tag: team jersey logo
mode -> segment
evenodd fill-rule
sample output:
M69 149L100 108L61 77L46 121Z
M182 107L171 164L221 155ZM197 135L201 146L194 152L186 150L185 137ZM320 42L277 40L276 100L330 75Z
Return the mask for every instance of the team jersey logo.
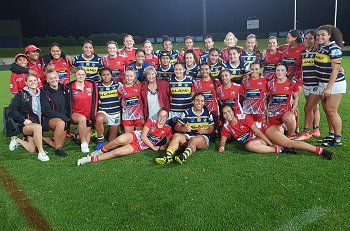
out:
M289 91L289 87L284 87L284 91Z

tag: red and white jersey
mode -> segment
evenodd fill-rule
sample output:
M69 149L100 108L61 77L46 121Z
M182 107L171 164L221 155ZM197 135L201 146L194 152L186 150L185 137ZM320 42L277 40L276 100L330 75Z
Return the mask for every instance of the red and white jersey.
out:
M192 92L195 92L202 93L205 98L205 105L208 109L208 110L213 112L216 115L218 115L219 111L218 103L216 93L216 87L219 81L219 80L216 79L215 85L211 77L208 81L206 81L202 79L195 81L193 85L192 86Z
M12 72L10 78L10 92L13 94L15 94L23 90L24 87L26 86L25 77L27 74L28 73L19 74ZM38 77L38 88L41 88L42 86L41 80Z
M133 120L142 119L143 117L142 103L141 96L141 90L142 84L139 84L135 86L128 86L124 85L118 88L118 91L122 100L122 119L125 120Z
M130 64L131 63L136 60L136 56L135 53L137 49L138 48L132 48L132 50L123 49L119 50L120 54L123 56L125 56L125 62L126 66Z
M41 83L45 83L46 81L45 76L43 70L44 66L42 61L38 60L37 62L33 63L29 61L28 62L29 69L33 70L37 73L36 75L41 81Z
M239 94L241 85L236 83L232 82L230 87L229 88L225 88L224 85L219 86L217 89L217 96L219 100L221 106L228 105L232 107L236 115L237 114L242 114L243 110L240 104L239 98L240 100L240 96Z
M277 116L284 114L284 112L288 111L292 109L293 96L293 92L297 93L298 91L298 86L295 81L291 81L287 79L284 83L278 83L277 80L273 80L268 82L268 92L269 96L268 111L268 117L272 117Z
M265 114L266 109L265 105L265 101L267 89L267 83L268 83L267 79L261 76L256 79L254 79L251 77L242 80L240 92L240 94L244 96L243 105L243 113L250 114Z
M104 56L102 59L103 65L108 68L111 69L112 73L112 77L115 82L120 81L118 82L123 82L125 72L126 60L125 56L120 55L118 54L119 55L115 58L111 58L110 56Z
M276 78L276 65L282 62L282 52L278 51L275 51L277 52L273 54L268 51L267 50L266 56L263 60L264 71L263 72L264 77L269 81Z
M258 127L263 134L264 134L269 127L269 124L262 122L256 122L252 116L244 114L241 114L236 116L237 121L237 125L233 125L226 121L223 126L221 131L221 135L227 137L231 135L239 142L242 143L247 143L252 140L256 139L256 135L251 128L254 124Z
M145 60L143 61L150 63L153 67L157 67L157 66L159 63L159 58L155 55L153 53L151 58L147 58L145 55Z
M94 83L89 81L85 81L84 84L85 86L83 90L79 89L76 88L76 82L73 82L71 86L72 100L72 113L77 113L83 115L89 120L90 118L91 111L93 99L93 84L96 84Z
M298 46L293 48L289 46L283 51L282 58L282 63L287 66L287 75L292 79L298 82L302 82L302 73L301 66L302 62L301 58L301 54L305 47L303 44L299 44Z
M149 128L149 133L148 131L147 137L149 140L153 145L157 145L163 138L167 137L167 139L170 139L172 136L172 130L170 126L169 125L165 125L161 128L158 127L157 122L156 120L152 120L150 119L143 125ZM141 150L144 150L150 148L142 141L141 136L141 132L139 132L139 134L134 133L138 139Z
M70 64L64 58L60 57L59 60L52 59L47 65L49 67L50 67L56 71L59 77L59 82L62 84L68 84L70 81Z

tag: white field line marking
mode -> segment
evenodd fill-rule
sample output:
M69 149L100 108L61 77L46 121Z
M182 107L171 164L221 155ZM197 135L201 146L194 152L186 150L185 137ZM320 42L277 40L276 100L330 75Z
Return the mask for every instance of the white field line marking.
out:
M322 216L325 216L331 212L327 209L315 207L310 209L304 213L300 215L293 218L292 220L275 230L278 231L294 231L301 230L303 227L304 226L312 223Z

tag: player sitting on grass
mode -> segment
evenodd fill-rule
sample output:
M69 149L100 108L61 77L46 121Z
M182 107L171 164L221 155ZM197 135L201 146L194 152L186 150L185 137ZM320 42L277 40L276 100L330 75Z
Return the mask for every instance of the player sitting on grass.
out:
M165 150L172 136L172 132L171 127L165 124L168 117L168 113L166 109L161 109L158 113L158 117L157 121L149 119L146 123L142 130L131 131L130 133L125 133L119 136L108 143L101 148L101 149L94 152L89 155L78 160L77 165L85 164L90 162L94 162L111 159L117 157L123 156L141 151L150 148L156 151L161 150ZM162 142L166 139L166 142ZM121 146L118 148L116 147Z
M178 120L175 126L175 130L177 131L172 138L165 154L160 155L154 160L159 164L163 164L172 162L173 154L174 156L176 150L178 150L180 146L185 146L186 148L184 152L174 157L176 161L181 164L186 161L186 159L198 149L205 149L209 147L209 137L214 131L214 122L213 117L210 111L208 111L204 104L205 99L202 93L196 93L193 98L194 98L193 102L194 106L186 110L181 116Z
M237 141L245 144L245 148L249 151L257 153L279 153L283 152L296 153L295 149L311 152L313 152L330 160L333 158L334 154L331 152L321 147L317 147L301 141L291 140L283 134L280 126L263 123L254 122L253 117L244 114L236 115L235 114L230 106L227 105L223 107L222 112L223 116L226 121L221 132L221 138L218 152L224 152L227 139L231 137L235 138Z

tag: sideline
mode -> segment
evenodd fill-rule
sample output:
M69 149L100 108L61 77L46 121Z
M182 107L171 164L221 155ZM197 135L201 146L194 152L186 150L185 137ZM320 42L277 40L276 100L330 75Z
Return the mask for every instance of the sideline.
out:
M31 202L26 196L21 188L19 188L15 182L14 178L11 175L4 167L1 163L0 165L0 180L3 184L5 189L11 197L12 197L16 204L18 206L25 217L27 221L35 230L42 231L50 231L51 229L48 223L47 222L39 212L36 208L34 208Z

